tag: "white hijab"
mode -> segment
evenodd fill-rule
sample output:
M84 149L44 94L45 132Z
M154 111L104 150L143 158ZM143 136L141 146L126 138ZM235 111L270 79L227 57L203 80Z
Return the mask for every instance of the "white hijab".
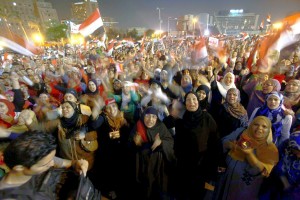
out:
M218 89L222 96L222 97L226 99L226 95L228 90L231 88L236 88L235 83L235 75L233 73L229 72L227 73L226 73L221 82L221 83L218 81L217 80L217 85ZM224 81L226 77L227 76L229 75L232 76L232 83L231 81L230 85L226 85Z

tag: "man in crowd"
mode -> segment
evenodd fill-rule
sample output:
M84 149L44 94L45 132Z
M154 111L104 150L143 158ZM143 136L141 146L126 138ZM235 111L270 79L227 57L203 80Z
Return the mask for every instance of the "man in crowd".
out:
M52 135L41 132L26 132L11 142L4 152L4 160L6 164L11 170L0 180L0 199L56 199L56 184L51 177L52 168L69 168L73 167L76 172L86 174L88 167L88 162L85 160L76 160L72 161L55 157L56 149L56 143L55 139Z

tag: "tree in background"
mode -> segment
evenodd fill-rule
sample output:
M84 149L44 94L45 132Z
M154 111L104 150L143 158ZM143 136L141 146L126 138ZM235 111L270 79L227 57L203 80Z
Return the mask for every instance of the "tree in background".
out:
M46 32L46 40L49 41L60 41L62 37L63 38L65 39L67 38L67 34L68 26L64 24L61 24L54 26L47 29Z

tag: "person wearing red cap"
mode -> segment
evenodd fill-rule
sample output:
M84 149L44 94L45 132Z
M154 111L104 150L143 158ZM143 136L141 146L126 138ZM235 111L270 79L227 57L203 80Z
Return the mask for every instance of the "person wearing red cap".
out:
M8 128L12 126L14 122L15 112L14 113L15 108L14 104L9 101L5 99L0 99L0 126L4 128Z

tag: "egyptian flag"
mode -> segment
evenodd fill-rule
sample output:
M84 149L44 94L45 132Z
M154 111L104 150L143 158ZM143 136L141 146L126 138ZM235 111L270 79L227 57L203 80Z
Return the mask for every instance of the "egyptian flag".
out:
M257 40L253 48L250 53L249 57L246 63L246 65L250 72L251 70L252 72L252 67L254 63L255 65L256 61L256 57L258 52L258 49L260 42L258 41Z
M79 31L83 36L87 36L91 34L95 31L101 27L103 27L103 22L100 13L99 9L98 8L82 23L79 27Z
M241 32L240 34L242 35L242 39L243 41L249 38L249 34L245 32Z
M194 46L195 50L195 52L194 59L192 59L194 64L195 64L202 59L203 59L208 56L207 47L206 49L205 39L203 38L199 38L201 39L196 41Z
M269 72L270 68L274 66L278 61L280 55L280 51L286 47L290 45L300 41L300 14L296 14L285 18L281 21L283 25L283 28L279 30L275 33L271 34L264 39L261 43L260 49L259 52L259 57L261 60L261 66L259 66L259 71L263 73L268 72Z
M24 38L21 37L11 32L9 33L0 33L0 42L1 46L6 47L21 54L28 56L32 56L37 55L42 52L41 51L41 50L32 43Z

